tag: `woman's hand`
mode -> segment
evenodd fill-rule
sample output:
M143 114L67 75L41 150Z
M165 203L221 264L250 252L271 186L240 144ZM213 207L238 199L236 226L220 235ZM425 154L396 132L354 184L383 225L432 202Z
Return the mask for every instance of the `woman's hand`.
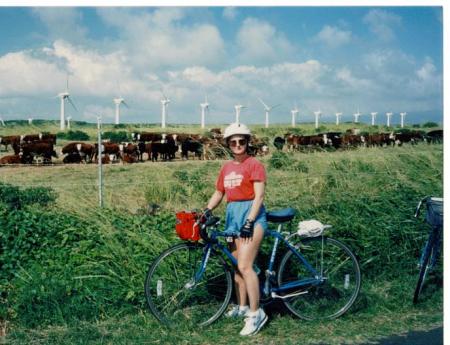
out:
M240 237L245 239L254 237L253 236L254 225L254 221L247 219L245 223L242 227L240 231Z

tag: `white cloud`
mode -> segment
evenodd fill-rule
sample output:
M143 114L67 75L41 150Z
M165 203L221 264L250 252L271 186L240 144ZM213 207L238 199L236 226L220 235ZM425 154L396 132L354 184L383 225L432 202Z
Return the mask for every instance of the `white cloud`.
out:
M39 7L32 9L32 13L46 26L50 39L59 39L64 38L73 41L80 41L85 40L88 30L80 23L83 17L81 12L75 8L65 7Z
M196 65L215 66L223 62L225 55L224 42L217 27L208 23L200 23L188 24L184 20L187 11L182 8L160 8L150 13L146 12L137 12L130 10L120 10L112 8L96 10L105 23L118 29L119 38L116 44L116 48L126 51L132 64L141 70L171 68L175 67Z
M325 25L320 32L316 35L315 39L320 42L321 42L327 46L333 48L349 43L351 41L352 35L351 31L345 31L333 26Z
M396 37L394 32L396 28L401 26L402 22L402 18L399 16L390 12L383 10L375 9L368 12L363 18L363 22L369 25L370 30L375 34L383 41L391 41Z
M222 15L225 19L229 20L233 20L235 19L237 15L237 11L236 7L225 7L222 13Z
M288 40L283 33L276 30L276 28L267 22L254 18L246 18L243 23L237 35L236 39L239 52L239 61L246 63L271 63L282 60L286 60L290 58L294 51L294 47Z

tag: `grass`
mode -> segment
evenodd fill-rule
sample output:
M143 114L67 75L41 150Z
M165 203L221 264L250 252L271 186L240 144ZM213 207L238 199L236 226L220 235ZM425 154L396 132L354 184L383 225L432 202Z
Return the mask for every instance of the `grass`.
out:
M443 194L443 145L422 145L390 148L361 148L349 151L274 154L261 158L268 170L266 204L268 209L292 206L299 210L298 219L315 218L334 225L331 234L347 243L359 257L363 275L362 293L350 312L337 320L315 323L298 320L276 305L268 308L272 318L262 332L253 338L244 340L239 337L240 322L222 319L204 330L181 327L170 331L160 326L146 309L142 294L142 286L146 267L153 257L176 240L171 229L171 218L163 218L177 210L203 207L212 193L215 179L222 161L201 161L145 163L132 165L108 165L104 167L105 210L98 209L97 167L93 165L1 167L0 181L23 187L51 186L59 196L51 212L80 218L80 226L63 231L54 232L56 248L49 248L42 260L16 270L16 293L29 294L30 301L35 301L30 292L32 286L43 288L50 304L30 303L27 313L31 319L38 307L47 308L48 318L34 318L33 327L19 321L20 315L10 314L6 342L13 344L129 344L186 344L190 343L213 344L237 343L264 344L356 344L410 330L424 330L442 325L443 311L440 269L436 274L435 283L429 284L423 301L417 307L410 304L417 277L417 259L426 234L424 228L411 219L417 200L427 194ZM68 295L61 301L56 293L60 288L64 291L73 284L85 293L82 302L89 301L89 309ZM160 216L150 217L142 216L148 203L157 204L161 207ZM26 278L28 273L35 281L30 285L17 282L18 277ZM85 320L77 316L89 312L91 316ZM73 276L91 276L74 282ZM223 215L223 204L215 214ZM109 276L108 280L94 276ZM167 228L159 225L166 222Z

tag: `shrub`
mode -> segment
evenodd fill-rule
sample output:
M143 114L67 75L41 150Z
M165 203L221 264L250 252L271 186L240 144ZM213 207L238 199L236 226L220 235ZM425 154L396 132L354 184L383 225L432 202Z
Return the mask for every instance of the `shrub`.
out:
M269 160L269 167L276 169L281 169L290 168L294 163L294 159L286 153L281 151L275 151L272 156Z
M423 128L428 128L439 127L439 124L429 121L431 122L427 122L422 125Z
M128 133L124 131L120 131L118 132L105 132L102 134L102 138L104 139L108 139L112 142L117 143L129 141Z
M61 139L77 141L86 141L90 139L89 135L86 133L82 131L77 130L75 131L70 130L67 132L58 132L57 134L57 138Z
M42 206L46 206L49 204L54 202L56 198L56 195L52 189L44 187L36 187L21 189L19 187L8 184L0 183L0 203L5 204L8 208L13 209L20 209L24 206L28 205L37 204Z

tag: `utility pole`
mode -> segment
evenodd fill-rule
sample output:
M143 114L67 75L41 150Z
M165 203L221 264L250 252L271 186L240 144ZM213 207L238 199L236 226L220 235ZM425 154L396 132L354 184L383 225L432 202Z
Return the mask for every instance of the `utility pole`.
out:
M98 142L98 177L99 203L99 207L102 208L103 206L103 184L102 163L102 154L101 133L101 116L97 116Z

